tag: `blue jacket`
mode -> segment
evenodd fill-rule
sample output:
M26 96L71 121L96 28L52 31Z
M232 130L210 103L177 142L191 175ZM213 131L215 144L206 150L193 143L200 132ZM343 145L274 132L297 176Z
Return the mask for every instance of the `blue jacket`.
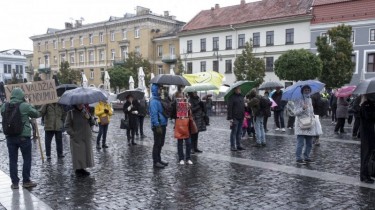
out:
M151 121L151 128L162 125L163 126L167 126L168 120L163 114L163 109L160 99L161 101L159 94L158 95L158 90L159 88L157 84L152 84L151 89L151 91L152 97L150 101L149 110Z

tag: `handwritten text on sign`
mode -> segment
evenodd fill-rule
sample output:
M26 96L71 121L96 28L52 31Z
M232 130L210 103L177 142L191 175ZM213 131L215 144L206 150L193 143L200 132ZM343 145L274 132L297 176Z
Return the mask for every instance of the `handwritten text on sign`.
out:
M43 81L28 83L23 83L10 85L6 85L5 88L6 96L8 101L10 100L11 92L14 88L21 88L25 94L26 95L24 96L29 98L29 102L34 105L40 105L50 103L54 103L58 102L58 99L56 91L55 82L54 80L45 80L47 81Z

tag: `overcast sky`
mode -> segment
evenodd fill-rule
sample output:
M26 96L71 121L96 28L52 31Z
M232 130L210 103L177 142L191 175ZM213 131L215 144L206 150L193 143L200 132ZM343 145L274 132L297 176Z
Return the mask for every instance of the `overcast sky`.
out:
M187 22L193 18L199 11L209 9L218 3L221 7L240 4L240 0L66 0L62 1L48 0L0 0L0 25L1 29L0 38L0 50L15 49L32 50L32 42L29 38L30 36L44 34L50 28L64 29L64 22L71 22L80 18L84 18L83 24L91 23L108 20L110 16L116 16L120 17L127 13L135 13L135 6L141 6L150 8L153 13L159 14L163 14L163 11L169 11L170 15L174 15L179 20ZM248 3L256 0L245 0Z

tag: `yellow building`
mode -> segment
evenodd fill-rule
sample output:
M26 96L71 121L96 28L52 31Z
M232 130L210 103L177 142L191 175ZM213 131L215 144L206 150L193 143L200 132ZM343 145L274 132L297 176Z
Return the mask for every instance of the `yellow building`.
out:
M89 81L89 85L99 86L102 84L101 75L116 62L123 62L129 52L134 52L139 53L152 64L152 70L156 75L160 72L158 68L162 65L166 73L173 61L166 59L168 65L160 63L160 58L157 54L157 44L168 45L163 43L173 43L175 51L170 52L177 54L170 58L177 57L179 50L178 43L178 39L174 40L154 41L155 37L162 37L169 33L182 27L184 23L176 20L174 16L170 16L168 11L162 15L152 14L148 8L141 7L137 7L136 14L131 14L127 13L122 17L111 17L106 21L90 24L82 24L82 20L77 20L75 24L69 23L65 23L65 29L61 30L53 29L49 28L46 34L38 35L30 37L33 42L33 66L41 75L42 79L51 79L53 74L59 70L60 63L64 61L68 61L72 69L78 70L84 72ZM168 54L166 46L165 53Z

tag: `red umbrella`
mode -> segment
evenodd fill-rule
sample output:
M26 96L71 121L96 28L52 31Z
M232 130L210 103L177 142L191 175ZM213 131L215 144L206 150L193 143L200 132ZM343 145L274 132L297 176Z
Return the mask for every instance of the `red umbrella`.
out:
M347 97L351 96L353 92L356 88L356 86L352 85L354 86L345 86L341 88L338 89L335 94L337 98L338 97Z

